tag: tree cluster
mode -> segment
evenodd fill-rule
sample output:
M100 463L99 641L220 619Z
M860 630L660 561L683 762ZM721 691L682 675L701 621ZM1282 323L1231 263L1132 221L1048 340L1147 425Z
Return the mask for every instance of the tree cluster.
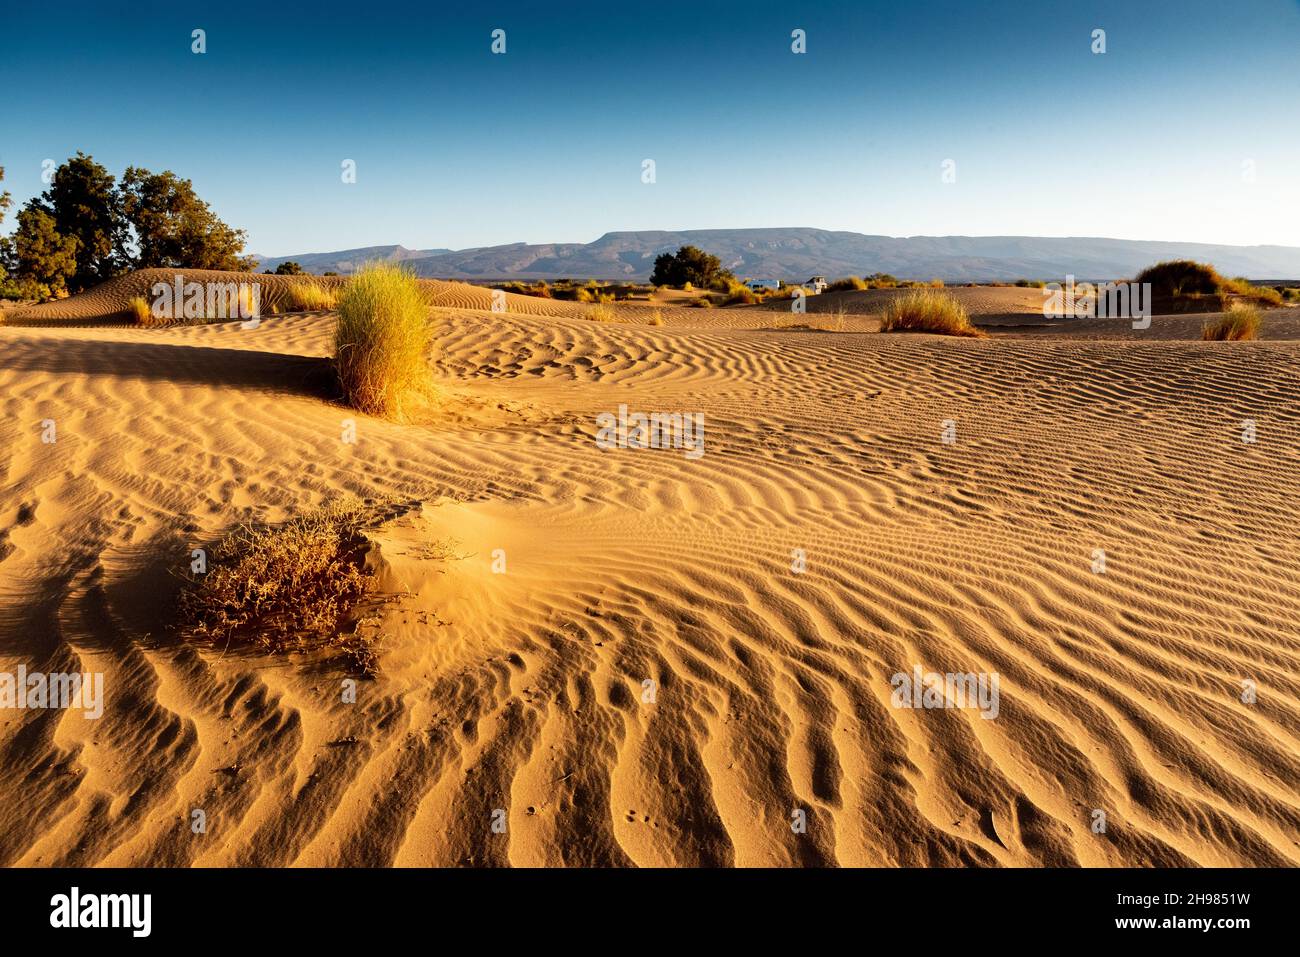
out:
M709 288L720 282L734 278L730 272L722 268L720 259L688 244L678 249L676 253L664 253L657 257L650 280L653 285L683 287L687 282L698 288Z
M158 174L142 168L128 166L119 183L106 168L80 151L55 170L48 190L27 202L17 215L14 235L0 241L0 280L7 273L19 287L36 299L77 292L129 270L156 267L244 271L254 268L254 260L243 255L246 233L226 225L194 191L192 183L167 170ZM10 202L9 194L0 195L0 222Z

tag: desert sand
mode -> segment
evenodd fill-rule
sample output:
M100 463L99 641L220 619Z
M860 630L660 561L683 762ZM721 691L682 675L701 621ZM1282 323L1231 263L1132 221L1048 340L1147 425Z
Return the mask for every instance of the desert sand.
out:
M0 330L0 667L105 673L104 716L57 710L0 711L0 865L1300 865L1300 343L1300 310L1268 312L1261 342L1197 342L1202 316L1159 317L1142 333L1119 321L1043 323L1032 290L952 290L998 324L988 340L877 333L871 293L836 293L796 318L770 308L663 309L664 326L645 325L646 306L617 306L620 322L591 322L589 306L508 296L508 313L491 313L489 292L459 283L429 283L440 406L423 420L403 425L354 413L321 390L335 320L326 312L266 317L255 330L234 322L144 330L126 325L121 311L152 279L140 273L59 304L11 312ZM371 556L392 598L366 626L379 636L380 674L341 702L342 672L322 661L192 645L168 637L168 583L194 547L245 521L276 523L345 494L402 496L419 504L374 534ZM919 664L930 670L1000 674L1000 714L892 707L890 676ZM634 410L704 413L707 451L597 448L595 417L624 403ZM825 312L843 305L850 319L828 332ZM342 420L356 420L356 444L341 441ZM1242 442L1242 420L1256 421L1256 442ZM1255 704L1240 700L1245 679L1259 688ZM205 813L207 833L191 832L193 810ZM58 442L40 441L51 418Z

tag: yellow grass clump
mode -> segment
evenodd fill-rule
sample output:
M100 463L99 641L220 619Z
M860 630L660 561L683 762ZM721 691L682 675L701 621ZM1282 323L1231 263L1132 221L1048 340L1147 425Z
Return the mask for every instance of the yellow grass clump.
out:
M660 309L654 309L647 320L647 324L654 326L663 326L665 321L664 320L662 312Z
M287 288L285 299L285 308L289 311L311 311L330 310L335 308L337 298L334 292L314 282L294 283Z
M1203 298L1209 296L1239 296L1268 306L1280 306L1283 302L1283 295L1278 289L1266 286L1256 286L1244 277L1228 278L1221 276L1213 266L1189 260L1178 260L1158 263L1141 272L1136 278L1136 282L1151 282L1154 295L1181 298Z
M985 333L972 325L965 309L952 295L927 289L910 292L894 299L885 307L881 325L881 332L914 331L977 338L985 338Z
M745 305L753 305L762 301L762 296L742 284L735 283L730 285L722 304L725 306L738 304Z
M1202 329L1202 341L1243 341L1256 339L1261 322L1261 313L1258 307L1244 302L1234 302L1219 319L1206 323Z
M330 648L342 653L361 673L374 673L375 653L369 642L355 633L352 611L374 587L375 578L364 566L368 545L363 529L377 522L360 500L342 500L275 527L242 526L209 549L205 574L186 574L178 599L179 630L184 637L226 645L252 645L271 652L309 651Z
M1276 288L1265 286L1256 286L1242 276L1232 279L1224 279L1223 284L1224 291L1272 306L1281 306L1283 302L1283 294Z
M135 296L129 300L129 307L137 326L147 327L152 326L155 322L149 302L143 296Z
M615 321L615 312L610 306L603 304L592 307L587 317L594 321L601 322L610 322Z
M339 316L335 344L335 363L345 399L363 412L402 419L414 402L426 399L432 390L426 356L431 340L426 306L414 277L394 264L378 263L363 268L351 280L336 303Z

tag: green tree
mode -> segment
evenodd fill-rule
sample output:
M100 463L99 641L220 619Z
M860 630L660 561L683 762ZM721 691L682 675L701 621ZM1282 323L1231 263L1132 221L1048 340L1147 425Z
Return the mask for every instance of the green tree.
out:
M650 280L654 285L682 286L688 282L698 287L708 287L719 281L734 278L729 271L722 269L719 258L690 245L679 248L675 254L665 253L657 257Z
M13 252L18 276L40 285L43 296L65 291L69 277L75 274L78 262L79 239L59 233L54 217L37 205L29 204L17 214L18 227L13 238Z
M256 265L251 258L242 256L246 234L227 225L194 192L192 183L168 171L158 174L140 168L128 167L119 186L108 170L80 151L56 170L50 188L24 206L13 238L0 242L0 278L7 263L20 281L43 286L49 292L77 292L131 268L162 267L225 270L251 270ZM9 203L9 194L0 194L0 221Z
M121 256L132 268L170 267L240 271L252 270L256 262L242 255L246 234L227 225L195 193L191 182L168 171L156 174L141 168L127 167L117 194L125 228Z
M278 265L274 271L275 275L300 275L304 274L302 267L297 262L291 261L287 261Z
M114 177L91 157L79 152L56 170L50 187L41 197L30 202L28 208L37 208L53 217L55 231L62 236L76 240L76 265L66 282L68 290L76 292L112 277L122 271L121 252L124 230Z

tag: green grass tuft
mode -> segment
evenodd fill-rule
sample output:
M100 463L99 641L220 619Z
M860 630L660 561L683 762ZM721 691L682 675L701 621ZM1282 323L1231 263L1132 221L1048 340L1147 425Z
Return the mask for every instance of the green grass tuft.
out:
M380 263L365 267L353 277L336 303L339 315L335 347L335 364L346 401L362 411L401 420L406 417L413 404L427 399L432 391L426 354L432 342L425 303L414 277L394 264Z
M914 291L897 297L886 306L881 325L881 332L914 331L977 338L984 338L986 334L971 324L966 310L952 295L927 289Z

